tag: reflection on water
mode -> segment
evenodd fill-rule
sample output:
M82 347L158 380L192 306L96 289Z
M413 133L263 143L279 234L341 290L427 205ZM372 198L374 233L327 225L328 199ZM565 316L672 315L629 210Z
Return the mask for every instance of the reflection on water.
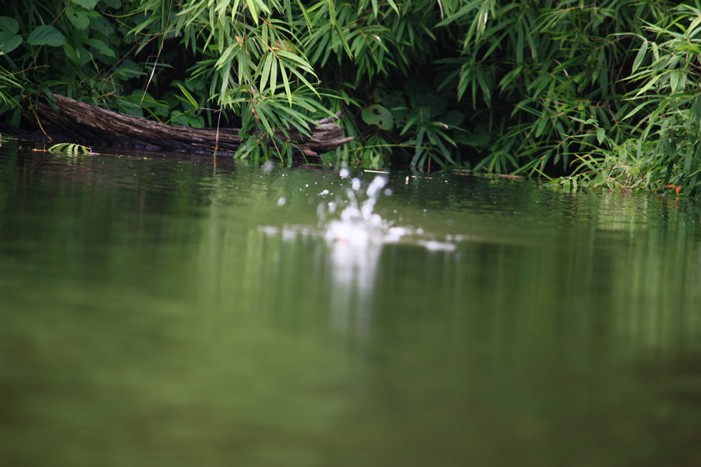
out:
M466 466L700 466L697 438L701 428L701 329L699 276L701 272L701 210L695 201L663 196L560 194L536 189L528 184L459 177L387 175L369 195L375 175L341 178L337 173L306 170L261 170L162 159L48 156L3 148L0 161L0 465L45 466L269 466ZM346 235L348 221L368 235L365 242Z
M366 199L358 200L362 185L360 179L354 177L350 182L350 187L346 189L347 204L342 210L338 219L325 219L336 210L338 200L328 204L330 213L324 212L324 204L320 205L324 236L330 246L329 261L332 284L330 293L332 298L330 308L334 325L345 330L352 328L360 335L367 335L371 322L373 310L373 294L376 281L376 272L382 245L389 240L391 226L373 210L388 180L382 176L376 176L365 190ZM341 178L348 178L347 169L341 171Z
M391 196L391 189L385 189L388 179L384 176L376 176L366 185L358 178L350 178L348 169L342 169L338 177L343 180L348 179L343 196L330 201L322 201L317 208L319 223L316 231L306 226L285 226L280 230L268 225L260 230L270 235L281 235L284 240L293 241L299 236L322 236L328 244L328 265L331 282L329 291L331 298L330 309L333 323L338 328L347 331L353 329L357 335L367 335L372 318L375 287L377 283L376 271L383 246L400 242L424 247L429 250L453 251L456 245L449 241L438 241L424 238L422 229L416 229L406 226L394 225L375 211L375 207L381 196ZM325 196L331 192L325 190L321 193ZM278 207L286 204L278 202Z
M331 297L330 310L334 325L343 330L354 329L358 335L367 335L371 324L374 302L374 290L377 279L376 275L378 263L382 247L381 244L370 244L364 247L359 247L349 243L342 243L338 242L331 245L331 250L329 254L329 268L332 279L330 293Z

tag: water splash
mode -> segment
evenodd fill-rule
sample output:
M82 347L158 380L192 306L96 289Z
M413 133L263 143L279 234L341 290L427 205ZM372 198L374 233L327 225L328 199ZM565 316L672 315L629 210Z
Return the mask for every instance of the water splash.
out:
M318 224L316 228L312 226L286 226L281 229L270 227L262 229L267 235L280 235L284 241L302 241L311 237L324 239L327 245L323 249L327 271L330 302L329 310L332 325L344 334L367 336L373 320L374 301L380 257L385 245L391 243L402 243L419 246L431 251L454 251L456 243L437 241L425 233L422 228L395 225L381 216L375 209L383 196L391 196L387 176L377 175L369 184L358 178L351 178L347 170L339 173L343 187L338 196L331 198L333 194L326 189L316 194L322 202L317 206Z
M317 208L318 227L288 225L281 228L269 227L262 228L267 234L281 233L285 239L300 236L318 236L324 238L331 248L346 247L352 251L342 251L342 255L351 254L358 254L361 250L376 246L394 243L412 244L423 247L430 251L452 251L456 249L456 241L461 242L462 238L453 238L440 241L429 235L420 227L398 226L383 218L376 210L377 205L383 196L392 196L392 191L388 186L388 178L384 175L377 175L368 183L356 177L351 178L350 173L347 169L342 169L338 174L344 185L339 196L333 197L333 193L326 188L316 194L322 201ZM284 196L278 200L278 206L283 207L288 201Z
M346 189L347 204L340 213L339 219L327 220L328 215L333 215L338 207L337 201L320 206L320 220L325 231L324 236L329 243L340 243L360 247L372 244L381 244L399 240L402 235L401 229L395 228L375 211L375 207L387 183L387 179L382 176L376 176L364 192L364 198L361 202L361 197L363 193L361 180L357 178L352 178L350 188Z

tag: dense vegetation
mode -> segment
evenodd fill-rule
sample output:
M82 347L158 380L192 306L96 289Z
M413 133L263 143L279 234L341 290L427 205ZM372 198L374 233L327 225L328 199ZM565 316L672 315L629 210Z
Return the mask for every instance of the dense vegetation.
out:
M691 194L701 188L701 74L701 7L695 2L632 0L415 0L347 0L31 0L26 2L6 1L0 5L0 112L6 121L19 126L21 104L55 92L134 115L191 126L239 126L248 138L236 157L291 157L292 149L274 129L296 128L305 131L312 120L343 109L343 126L356 140L328 157L338 162L368 166L409 163L416 170L459 167L480 171L552 176L565 187L591 186L658 189L683 186Z

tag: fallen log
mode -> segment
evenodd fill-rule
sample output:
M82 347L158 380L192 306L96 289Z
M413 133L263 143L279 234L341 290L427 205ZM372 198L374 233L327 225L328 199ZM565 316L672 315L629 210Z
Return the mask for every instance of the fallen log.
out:
M33 116L36 120L41 134L47 142L66 142L77 143L95 147L117 147L164 151L205 152L211 153L215 151L234 152L242 142L238 128L203 129L166 124L97 107L63 96L54 94L55 105L43 101L35 107ZM287 140L296 144L300 151L306 155L315 156L320 153L333 150L345 144L354 138L345 136L343 128L335 123L340 117L340 113L335 116L318 120L311 130L311 137L306 136L293 129L287 132Z

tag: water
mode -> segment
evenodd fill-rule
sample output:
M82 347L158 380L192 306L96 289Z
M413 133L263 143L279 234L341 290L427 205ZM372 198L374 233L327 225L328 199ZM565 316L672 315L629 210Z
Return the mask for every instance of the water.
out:
M0 151L0 465L15 466L597 466L701 466L701 286L701 210L695 201L668 196L563 194L540 190L528 183L459 177L353 173L345 178L326 170L245 169L220 160L216 164L133 156L59 156L27 152L6 143Z

